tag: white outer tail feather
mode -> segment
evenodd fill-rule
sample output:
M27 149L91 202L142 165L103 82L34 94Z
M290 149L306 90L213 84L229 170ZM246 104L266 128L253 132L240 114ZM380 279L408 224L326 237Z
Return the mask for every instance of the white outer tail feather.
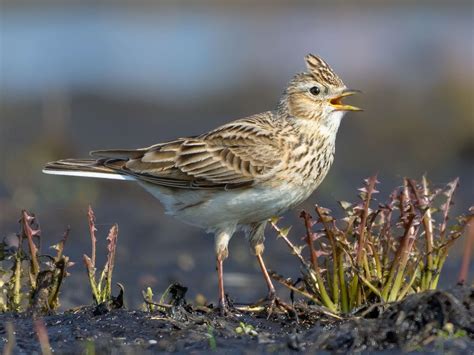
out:
M57 170L43 169L42 172L46 174L57 175L69 176L86 177L97 178L110 179L130 181L137 181L134 177L126 175L109 173L95 172L77 171Z

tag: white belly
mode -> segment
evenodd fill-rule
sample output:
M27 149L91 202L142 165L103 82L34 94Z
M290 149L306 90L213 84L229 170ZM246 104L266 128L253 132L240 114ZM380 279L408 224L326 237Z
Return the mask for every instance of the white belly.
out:
M166 210L166 213L174 216L186 223L210 229L225 224L248 224L263 221L271 217L279 215L303 201L312 193L314 187L294 186L286 183L274 188L258 187L225 191L185 190L174 190L146 183L139 183L162 202Z

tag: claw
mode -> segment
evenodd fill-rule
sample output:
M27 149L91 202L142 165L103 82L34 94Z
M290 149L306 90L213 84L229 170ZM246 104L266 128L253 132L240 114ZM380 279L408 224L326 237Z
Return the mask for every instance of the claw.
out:
M257 301L255 305L251 307L247 307L246 311L254 311L261 312L265 311L267 314L267 319L269 319L273 313L275 309L276 309L280 308L281 302L276 296L274 292L269 292L269 293L265 299L260 299L262 300Z
M267 309L267 319L269 319L273 313L274 310L278 303L278 298L276 297L276 293L274 289L272 289L268 291L268 293L266 301L268 302Z
M219 315L223 317L227 317L230 313L228 307L224 304L220 304L218 308L219 312Z

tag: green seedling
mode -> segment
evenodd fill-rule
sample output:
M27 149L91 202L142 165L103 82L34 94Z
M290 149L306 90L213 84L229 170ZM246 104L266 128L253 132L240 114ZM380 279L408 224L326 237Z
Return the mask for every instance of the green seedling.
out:
M443 329L437 331L437 336L444 339L454 339L463 338L468 336L466 330L462 329L455 329L455 326L451 323L446 323L443 327Z
M152 290L149 286L146 291L142 291L144 303L142 306L142 309L152 312L156 310L165 313L169 312L173 307L182 306L186 304L185 299L185 295L187 291L187 288L177 283L171 283L166 289L163 293L158 302L155 302L153 299L154 295Z
M144 302L142 305L142 309L151 313L154 312L157 306L154 304L153 297L154 296L153 291L151 287L147 287L146 291L142 291L142 295L144 300Z
M257 331L256 331L252 325L244 323L245 322L240 322L238 327L236 327L235 332L240 335L246 335L251 336L253 337L258 335Z
M208 339L209 347L211 351L215 351L217 348L216 337L215 339L214 332L214 328L210 325L208 325L207 334Z
M84 341L83 350L83 354L86 355L94 355L96 354L96 350L95 341L92 339L87 339Z

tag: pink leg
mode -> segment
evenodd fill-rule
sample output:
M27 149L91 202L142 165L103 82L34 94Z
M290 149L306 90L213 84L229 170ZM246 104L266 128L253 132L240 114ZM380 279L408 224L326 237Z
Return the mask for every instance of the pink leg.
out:
M227 305L225 295L223 277L223 259L220 255L219 257L218 255L217 260L218 283L219 299L219 304L220 310L223 315L227 312Z
M256 254L257 259L265 280L268 290L268 298L272 303L273 304L275 300L275 289L271 279L268 273L267 269L265 265L262 257L261 254Z
M218 287L219 308L220 308L221 315L226 315L228 312L228 306L226 300L224 288L223 269L223 262L228 256L228 243L234 232L236 226L229 226L229 228L218 231L215 236L215 247L217 259Z

